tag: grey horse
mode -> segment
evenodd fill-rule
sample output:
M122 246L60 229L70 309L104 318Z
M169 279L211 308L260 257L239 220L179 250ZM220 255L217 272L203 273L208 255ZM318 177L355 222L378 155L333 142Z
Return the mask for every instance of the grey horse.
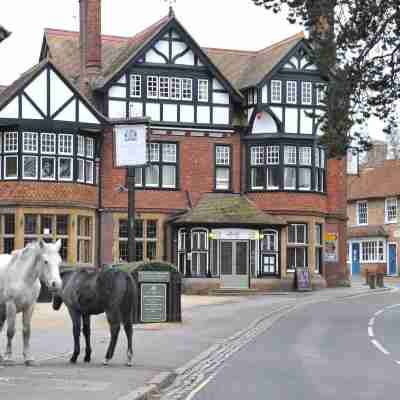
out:
M63 289L53 297L53 308L58 311L64 301L68 309L73 325L74 350L70 362L75 364L80 353L80 339L81 325L83 321L83 333L86 343L84 362L90 362L91 358L90 329L90 316L105 312L110 328L111 337L103 364L107 365L113 356L118 338L121 323L122 323L127 337L128 344L126 365L132 366L132 359L133 355L132 342L133 331L132 326L133 313L137 305L138 289L136 283L128 273L110 268L102 271L84 270L67 272L62 275Z

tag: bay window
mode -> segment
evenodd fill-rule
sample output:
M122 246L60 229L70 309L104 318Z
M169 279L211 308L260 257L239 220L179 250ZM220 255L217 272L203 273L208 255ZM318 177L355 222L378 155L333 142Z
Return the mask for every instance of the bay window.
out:
M37 156L25 155L27 156L24 155L22 160L23 164L22 175L24 179L37 179L38 175L38 158Z

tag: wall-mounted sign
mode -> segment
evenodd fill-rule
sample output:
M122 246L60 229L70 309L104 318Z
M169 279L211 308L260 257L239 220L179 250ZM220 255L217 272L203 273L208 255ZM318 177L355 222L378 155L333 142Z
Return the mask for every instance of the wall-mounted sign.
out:
M256 240L259 236L259 232L256 230L243 229L235 228L230 229L213 229L211 232L213 239L220 240Z
M325 237L324 262L337 262L339 261L338 242L338 233L327 233L326 232Z
M146 164L146 141L147 125L143 124L144 125L119 125L114 127L114 151L115 167L121 167L138 166Z

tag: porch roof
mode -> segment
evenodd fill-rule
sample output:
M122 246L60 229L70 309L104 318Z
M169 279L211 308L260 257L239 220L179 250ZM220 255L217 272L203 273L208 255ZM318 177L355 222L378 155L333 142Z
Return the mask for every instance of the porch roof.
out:
M202 196L196 206L184 214L176 218L173 222L175 224L208 224L231 225L231 226L238 225L260 226L265 225L286 225L287 223L284 219L278 216L268 214L260 210L244 195L236 194L209 193Z

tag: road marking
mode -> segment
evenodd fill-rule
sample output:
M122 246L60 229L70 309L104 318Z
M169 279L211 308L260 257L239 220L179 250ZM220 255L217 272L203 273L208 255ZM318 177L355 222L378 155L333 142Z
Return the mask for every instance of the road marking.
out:
M214 378L215 374L214 374L209 377L209 378L204 381L194 390L193 390L185 400L192 400L195 396L198 393Z
M368 329L368 334L370 337L374 337L373 329L372 326L369 326Z
M370 320L368 325L371 326L373 326L375 322L375 317L372 317Z
M380 351L386 355L389 355L390 353L375 339L373 339L372 341L371 339L371 343Z

